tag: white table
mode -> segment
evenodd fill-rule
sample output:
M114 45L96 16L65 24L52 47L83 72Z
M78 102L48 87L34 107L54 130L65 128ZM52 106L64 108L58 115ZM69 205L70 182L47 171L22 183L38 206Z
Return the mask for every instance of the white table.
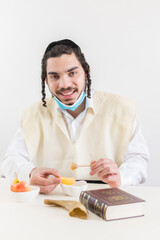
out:
M160 239L160 187L148 187L144 186L128 187L122 188L122 189L143 199L146 200L144 211L145 216L143 217L121 220L107 222L90 212L88 220L84 220L76 218L70 217L65 209L57 207L44 206L43 201L45 198L56 199L76 200L76 198L65 196L59 186L49 195L40 194L36 200L30 203L18 203L11 200L9 189L9 185L5 178L0 178L0 193L1 191L0 200L0 239L5 240L42 240L60 240L73 239L77 240L81 239L99 239L118 240L116 239L125 240L136 240ZM90 184L88 189L103 188L104 184Z

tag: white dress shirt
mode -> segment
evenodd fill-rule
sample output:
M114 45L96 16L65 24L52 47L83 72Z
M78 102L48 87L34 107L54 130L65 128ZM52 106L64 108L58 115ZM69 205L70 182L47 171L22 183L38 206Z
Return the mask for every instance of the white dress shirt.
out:
M127 151L125 155L123 164L119 168L120 173L121 177L121 186L130 185L136 185L145 182L147 175L147 166L150 158L147 146L141 130L140 124L137 118L135 120L131 138ZM11 181L15 178L15 171L19 178L25 180L23 181L29 182L29 175L31 171L35 166L31 163L29 159L30 159L25 143L21 127L18 130L14 139L8 148L7 152L3 159L1 167L1 174L6 177ZM80 134L84 119L87 108L89 107L93 108L93 101L91 97L91 99L87 98L86 102L86 106L85 110L78 115L75 119L66 111L59 108L56 110L62 111L64 116L70 137L72 142L76 142Z

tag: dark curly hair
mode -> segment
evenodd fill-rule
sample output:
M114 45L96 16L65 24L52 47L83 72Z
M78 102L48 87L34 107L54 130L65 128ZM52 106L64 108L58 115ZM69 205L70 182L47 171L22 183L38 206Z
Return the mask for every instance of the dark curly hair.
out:
M87 97L91 98L91 83L90 72L90 68L88 64L85 59L84 55L81 51L80 47L72 41L67 39L63 39L65 40L62 40L50 43L47 48L45 52L42 60L41 69L41 77L42 83L41 81L42 87L42 91L41 89L43 106L46 107L47 107L46 102L45 84L45 80L47 76L46 70L47 64L47 60L50 58L56 57L60 57L63 54L70 54L74 53L81 65L86 75L86 83Z

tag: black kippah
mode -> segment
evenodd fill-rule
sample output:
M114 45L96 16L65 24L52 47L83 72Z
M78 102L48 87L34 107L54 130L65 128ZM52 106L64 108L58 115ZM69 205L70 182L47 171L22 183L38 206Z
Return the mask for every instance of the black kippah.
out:
M58 45L62 44L68 46L72 48L79 48L79 46L75 43L72 41L68 39L63 39L65 40L56 41L49 44L45 51L45 54L51 50L53 48Z

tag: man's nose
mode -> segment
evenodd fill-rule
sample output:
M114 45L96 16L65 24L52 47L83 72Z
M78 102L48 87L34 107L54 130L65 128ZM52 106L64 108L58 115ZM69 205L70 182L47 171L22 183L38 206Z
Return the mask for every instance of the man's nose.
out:
M66 88L70 86L71 85L71 81L70 80L67 76L64 76L60 78L59 85L60 88Z

